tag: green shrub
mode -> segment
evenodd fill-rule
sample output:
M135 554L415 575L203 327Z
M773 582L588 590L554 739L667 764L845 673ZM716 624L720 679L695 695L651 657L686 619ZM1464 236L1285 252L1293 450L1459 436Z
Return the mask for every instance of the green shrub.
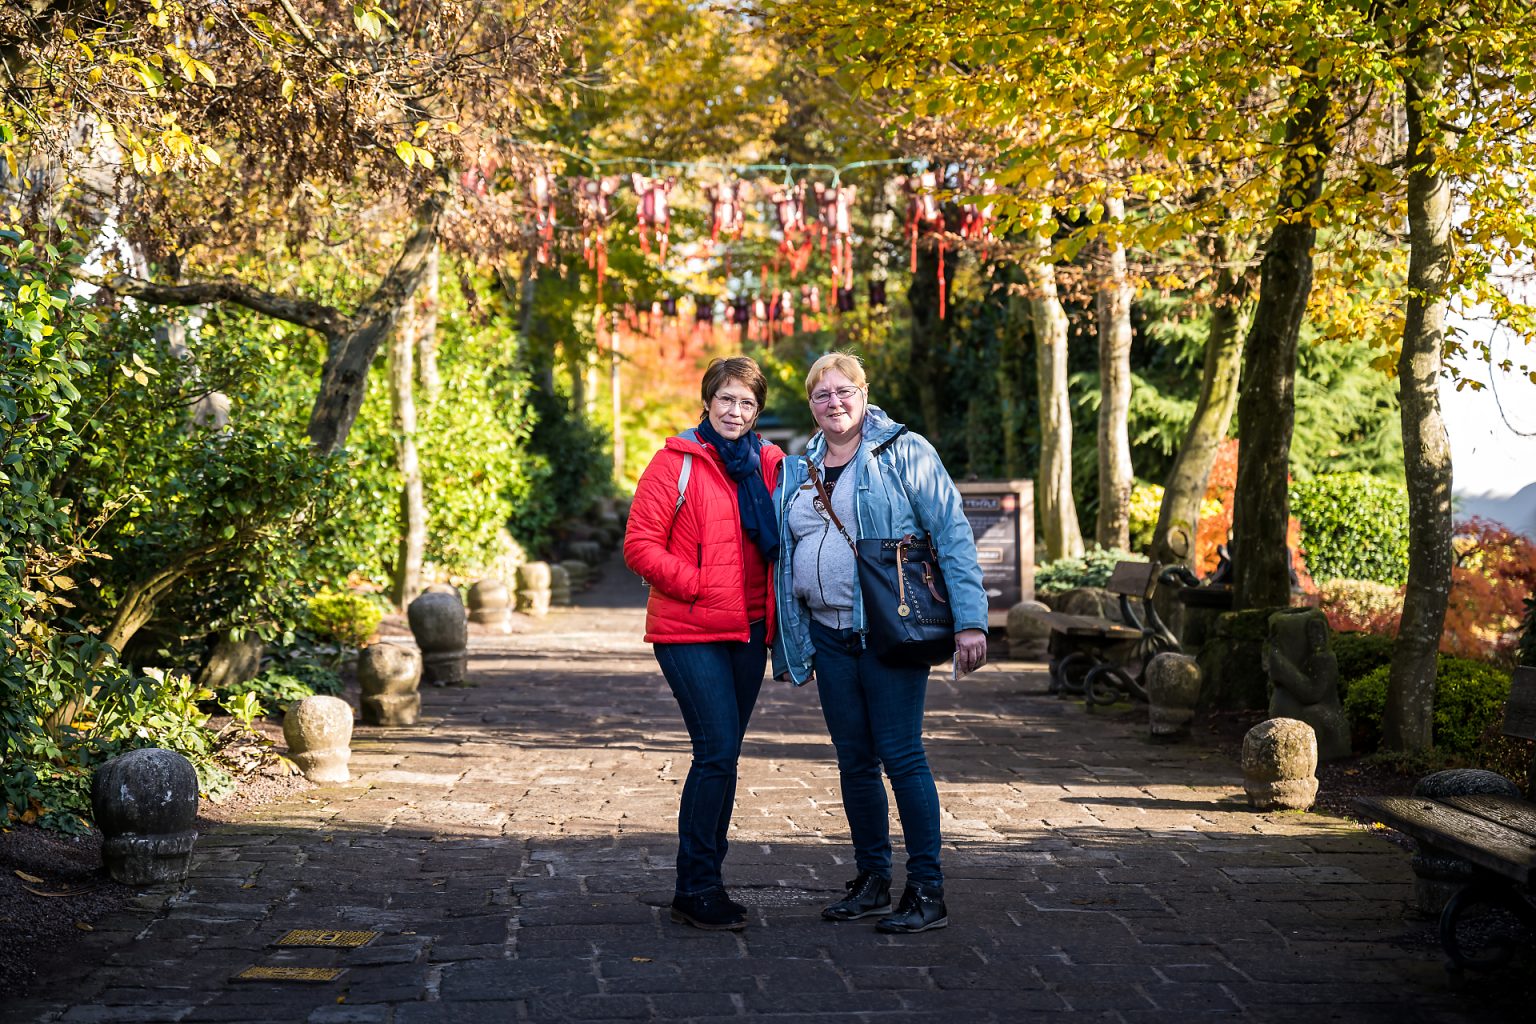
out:
M1363 473L1323 474L1307 482L1293 483L1291 491L1291 511L1301 524L1301 539L1310 573L1318 581L1340 577L1396 585L1406 581L1408 562L1408 504L1401 486Z
M1354 682L1364 676L1390 663L1395 639L1389 636L1360 632L1334 633L1330 640L1330 646L1338 665L1341 697L1346 695Z
M1525 611L1523 616L1517 648L1517 664L1524 666L1536 666L1536 597L1526 597L1524 601Z
M1504 670L1480 661L1440 655L1438 660L1432 742L1439 751L1471 759L1477 754L1482 736L1491 729L1497 730L1510 689L1509 674ZM1344 699L1344 707L1355 735L1358 749L1373 749L1379 745L1390 674L1390 665L1382 665L1354 681Z
M361 647L376 631L383 617L381 609L366 596L349 592L325 591L309 599L308 606L309 624L315 632L349 647Z
M296 701L315 694L335 696L340 694L343 688L340 678L335 672L311 663L296 663L280 667L269 667L253 679L229 685L218 692L221 701L249 694L257 697L266 713L280 712Z
M1046 563L1037 568L1035 576L1035 591L1064 591L1082 587L1103 587L1108 581L1116 564L1122 561L1146 562L1145 556L1116 549L1095 549L1078 558L1068 558Z

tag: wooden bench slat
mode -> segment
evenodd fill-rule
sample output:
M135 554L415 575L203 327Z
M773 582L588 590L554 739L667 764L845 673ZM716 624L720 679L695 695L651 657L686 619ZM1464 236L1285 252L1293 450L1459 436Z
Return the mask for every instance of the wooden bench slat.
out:
M1503 735L1530 740L1536 740L1536 668L1525 666L1516 669L1512 675L1510 694L1505 706Z
M1358 798L1356 803L1380 820L1421 842L1464 858L1476 865L1529 888L1536 879L1536 840L1525 834L1459 809L1421 797Z
M1484 819L1498 823L1527 836L1536 842L1536 805L1519 798L1483 794L1440 798L1440 802L1448 804Z
M1139 562L1126 560L1117 563L1105 588L1109 593L1149 599L1156 587L1156 580L1159 564L1154 562Z
M1089 636L1123 636L1128 638L1141 636L1140 631L1120 623L1092 616L1074 615L1058 612L1047 612L1031 611L1027 613L1033 618L1050 626L1052 630L1070 635Z

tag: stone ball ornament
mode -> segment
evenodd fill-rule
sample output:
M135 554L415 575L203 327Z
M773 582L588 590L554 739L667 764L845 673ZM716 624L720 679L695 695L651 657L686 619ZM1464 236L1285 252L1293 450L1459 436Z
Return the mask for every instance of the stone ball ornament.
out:
M104 837L101 855L112 879L127 885L148 885L179 882L186 878L197 834L192 827L198 807L199 785L196 771L188 759L176 752L159 748L143 748L114 757L97 768L92 778L91 799L95 821Z
M1251 728L1244 738L1241 758L1245 788L1250 806L1256 810L1306 810L1312 806L1318 790L1318 781L1315 775L1318 762L1316 731L1307 723L1296 719L1271 718Z
M283 733L289 749L289 756L308 780L318 783L349 782L350 741L353 727L353 709L344 701L333 696L315 695L294 702L288 709L283 721Z
M416 642L422 653L423 681L436 686L463 685L466 679L468 630L466 610L456 595L440 593L424 593L411 602L407 610L408 623Z
M361 692L360 716L364 725L411 725L416 723L420 709L419 685L422 675L422 658L417 652L395 644L381 642L372 645L359 652L357 674Z

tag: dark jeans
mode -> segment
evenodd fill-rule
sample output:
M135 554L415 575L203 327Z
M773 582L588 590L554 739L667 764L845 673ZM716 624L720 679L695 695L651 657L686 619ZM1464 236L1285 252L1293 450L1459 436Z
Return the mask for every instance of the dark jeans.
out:
M692 762L683 788L679 812L676 893L694 895L722 884L721 865L728 849L727 835L733 808L741 743L762 683L766 661L765 622L752 623L749 642L723 642L653 645L658 662L677 700L692 742Z
M859 634L851 630L836 630L812 620L809 630L815 651L815 676L824 718L836 749L843 799L859 870L890 878L892 865L888 802L880 769L890 778L904 835L908 882L942 886L940 815L937 791L921 740L928 667L891 667L860 647Z

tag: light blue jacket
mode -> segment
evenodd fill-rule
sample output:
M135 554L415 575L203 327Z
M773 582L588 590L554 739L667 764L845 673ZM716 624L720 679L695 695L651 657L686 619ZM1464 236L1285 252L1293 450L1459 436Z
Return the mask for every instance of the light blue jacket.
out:
M876 406L866 410L861 447L850 465L858 483L853 502L858 525L855 538L898 537L929 532L936 544L957 631L988 628L988 604L971 527L965 516L960 496L931 443L893 420ZM780 551L776 569L777 634L773 648L774 676L788 675L795 686L808 682L815 657L809 634L810 612L795 596L793 581L794 541L788 526L787 501L802 485L809 486L807 458L822 466L826 453L825 437L818 431L808 444L806 456L786 456L774 495L780 523ZM863 635L868 627L856 578L852 624Z

